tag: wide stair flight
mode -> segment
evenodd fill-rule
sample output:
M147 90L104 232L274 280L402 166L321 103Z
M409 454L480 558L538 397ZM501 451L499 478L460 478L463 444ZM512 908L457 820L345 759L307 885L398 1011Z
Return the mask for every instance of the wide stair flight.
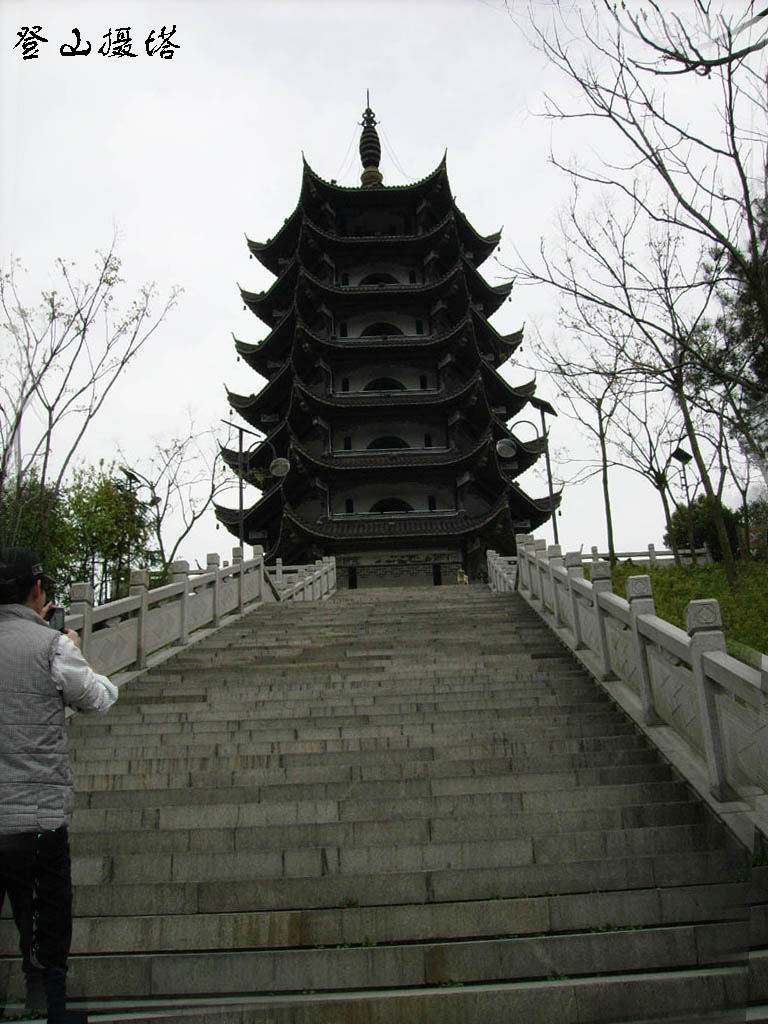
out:
M744 1020L747 856L517 594L497 596L478 586L348 592L323 603L264 606L127 685L110 716L73 723L70 740L79 796L72 831L76 918L70 987L73 1005L87 1002L94 1019L261 1024L493 1024ZM0 933L9 1004L23 997L13 925L4 919Z

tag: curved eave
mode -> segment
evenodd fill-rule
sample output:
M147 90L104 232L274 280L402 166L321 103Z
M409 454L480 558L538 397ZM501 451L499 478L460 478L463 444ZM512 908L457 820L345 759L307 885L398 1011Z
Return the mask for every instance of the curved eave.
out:
M301 207L298 203L294 210L279 229L274 237L263 243L251 239L246 236L247 247L252 255L267 269L278 276L280 272L280 261L290 257L297 247L302 218Z
M324 194L328 199L335 198L348 197L355 194L365 197L367 202L375 202L377 197L392 194L418 194L442 178L448 187L447 168L447 154L444 154L439 164L432 172L416 182L400 185L385 185L375 188L364 188L360 186L341 186L328 181L319 176L303 156L302 198L303 198L307 181L311 182L316 188L320 194Z
M263 376L268 376L265 370L269 361L282 362L289 354L293 339L293 323L296 316L296 305L292 303L290 308L273 329L262 341L256 344L247 343L235 338L236 352L243 358L246 363Z
M454 205L454 212L456 217L457 231L464 247L473 252L472 265L476 268L483 264L498 245L501 238L501 230L486 236L480 235L462 211Z
M286 362L275 376L256 394L245 396L227 390L227 396L231 407L241 413L247 411L253 414L262 414L273 411L278 406L285 403L290 395L291 385L294 378L293 368L291 362Z
M243 470L246 475L252 470L261 470L267 468L276 455L283 455L287 452L289 441L289 433L287 425L284 419L279 425L262 439L254 443L254 446L243 452L242 459ZM240 465L240 456L239 451L221 446L220 451L222 459L233 472L237 473Z
M479 300L485 316L489 317L495 313L509 296L512 290L513 282L508 282L494 286L489 284L485 279L472 265L468 260L464 258L463 262L467 276L467 286L470 294L476 302Z
M509 500L510 508L515 515L523 514L529 517L533 526L538 527L544 523L560 505L562 494L562 490L553 494L552 500L547 496L540 498L531 498L515 483L509 480L510 495Z
M284 270L280 277L275 281L267 291L258 293L251 292L239 286L241 298L245 305L268 326L272 327L274 318L274 307L283 300L288 309L293 303L292 297L299 270L298 262L294 260Z
M536 383L535 378L521 385L514 386L509 383L493 368L486 363L482 363L481 370L490 405L494 405L496 399L500 399L514 406L517 411L532 400L535 393Z
M253 505L243 511L243 523L248 527L262 523L279 516L285 502L282 481L274 485ZM215 513L219 521L229 528L239 525L239 510L214 504Z

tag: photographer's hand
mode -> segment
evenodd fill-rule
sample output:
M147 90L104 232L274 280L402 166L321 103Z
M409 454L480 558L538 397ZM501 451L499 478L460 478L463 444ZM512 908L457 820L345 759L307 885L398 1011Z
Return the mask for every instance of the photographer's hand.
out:
M70 638L77 648L81 647L80 646L80 638L78 634L74 631L70 629L67 629L64 634Z

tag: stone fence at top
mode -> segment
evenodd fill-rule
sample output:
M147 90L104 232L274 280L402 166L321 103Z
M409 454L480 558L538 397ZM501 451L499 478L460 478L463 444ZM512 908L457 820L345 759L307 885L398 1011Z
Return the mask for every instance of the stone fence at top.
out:
M79 631L83 653L97 671L107 674L146 668L150 656L167 649L175 650L187 644L195 631L218 628L225 618L251 610L260 603L290 601L319 601L336 591L336 567L334 558L326 558L309 565L285 566L279 560L276 566L265 566L262 547L254 547L252 559L243 560L241 548L233 549L233 563L222 568L218 554L208 554L206 569L190 572L187 561L172 562L173 582L149 590L149 573L145 570L131 571L129 596L95 607L92 585L83 583L72 584L67 628Z
M604 687L743 840L750 846L757 842L764 848L768 834L768 657L763 655L760 670L727 655L718 601L712 599L692 601L687 607L685 631L656 616L649 575L630 576L626 584L627 600L612 592L611 567L606 561L590 562L590 580L585 579L581 552L562 554L560 547L529 535L519 535L517 560L488 552L489 585L496 593L517 589Z

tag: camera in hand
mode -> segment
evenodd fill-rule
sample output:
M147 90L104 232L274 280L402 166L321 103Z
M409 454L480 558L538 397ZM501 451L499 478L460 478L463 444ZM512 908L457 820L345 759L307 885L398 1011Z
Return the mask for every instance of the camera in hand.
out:
M59 632L64 633L66 629L66 614L64 608L57 606L52 606L46 615L46 619L51 628Z

